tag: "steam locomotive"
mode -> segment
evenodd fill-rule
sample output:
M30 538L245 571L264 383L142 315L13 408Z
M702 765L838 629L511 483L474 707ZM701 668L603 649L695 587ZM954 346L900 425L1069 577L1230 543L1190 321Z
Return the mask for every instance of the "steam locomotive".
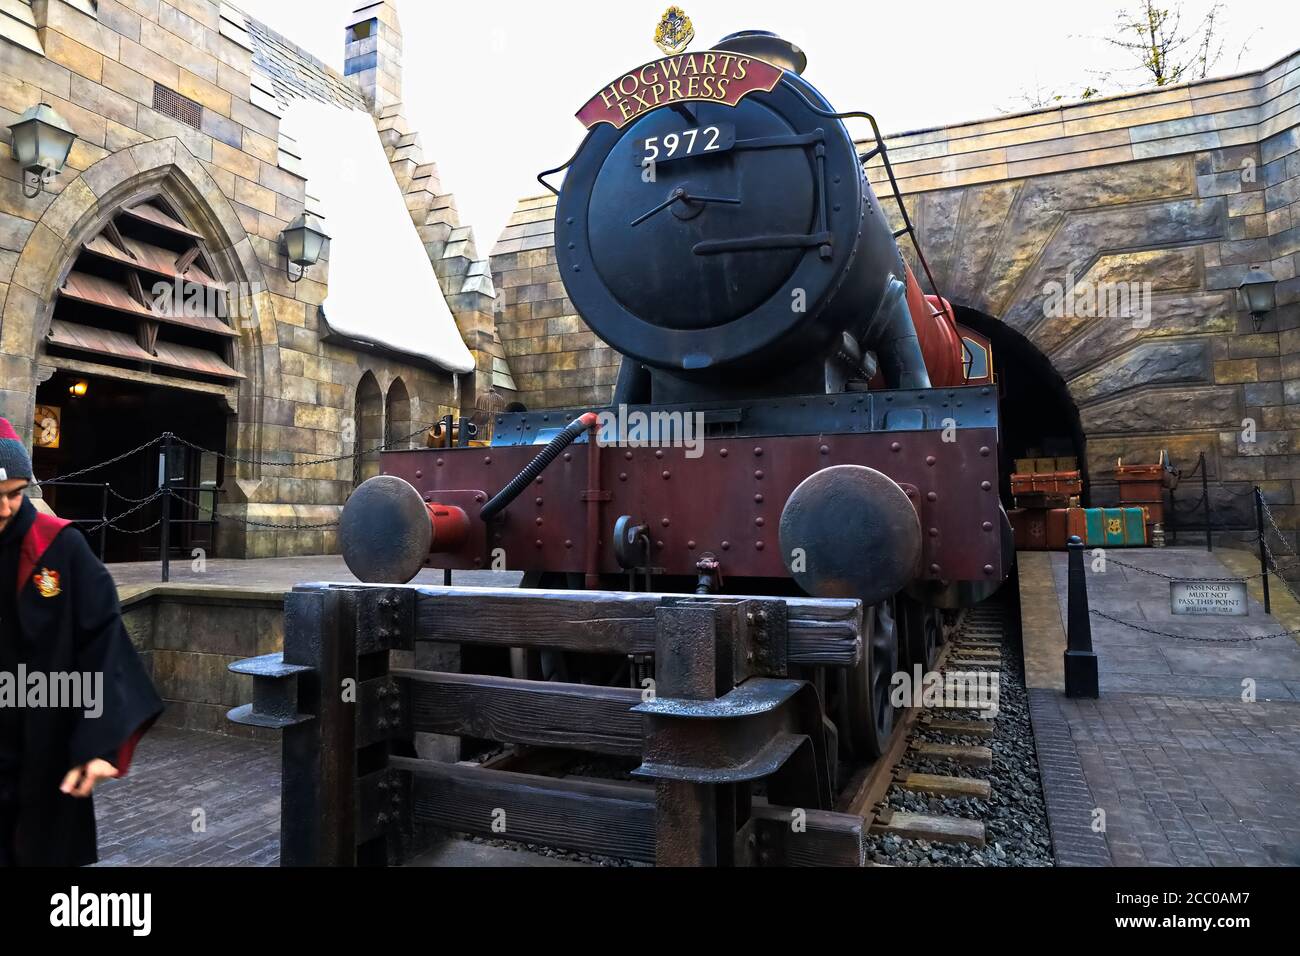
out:
M863 172L877 155L893 178L879 130L863 154L844 121L869 114L839 114L802 75L807 59L796 46L768 32L748 31L728 36L707 52L678 54L631 71L602 90L578 116L590 125L558 192L554 254L576 312L624 358L610 407L511 412L494 416L490 447L447 447L385 453L381 474L356 489L343 513L341 536L345 561L362 582L406 583L423 568L523 570L526 587L858 598L867 609L863 661L848 672L813 674L842 752L869 759L886 747L895 714L888 695L892 674L931 663L943 637L944 613L984 600L1006 578L1013 557L1010 527L999 500L998 405L988 341L956 324L950 303L923 291L897 244L913 230L900 200L893 225ZM595 682L610 678L571 661L565 675ZM557 674L564 663L548 660L542 669Z

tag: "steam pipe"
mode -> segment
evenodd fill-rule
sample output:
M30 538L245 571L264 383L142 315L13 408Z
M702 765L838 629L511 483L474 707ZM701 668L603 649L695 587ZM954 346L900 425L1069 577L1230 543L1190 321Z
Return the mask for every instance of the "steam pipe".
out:
M906 283L891 275L888 288L876 313L858 337L864 347L876 353L879 367L889 388L930 388L931 384L920 343L906 298Z
M516 499L564 450L586 431L599 425L598 413L588 412L576 419L550 441L542 452L484 506L479 517L485 522L489 521Z

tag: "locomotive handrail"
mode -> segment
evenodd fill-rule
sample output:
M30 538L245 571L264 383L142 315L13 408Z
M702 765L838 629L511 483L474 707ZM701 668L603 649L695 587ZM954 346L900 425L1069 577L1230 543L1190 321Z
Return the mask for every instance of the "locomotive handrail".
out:
M955 317L949 309L936 283L901 195L895 175L888 157L886 145L875 117L869 113L862 111L839 112L824 110L812 103L802 91L782 77L789 89L800 97L811 112L821 116L842 120L850 118L862 118L869 121L876 144L873 149L859 158L864 165L878 155L881 159L905 228L894 233L896 239L905 233L910 238L926 277L941 304L940 310L955 326Z
M577 148L567 161L560 166L540 172L536 178L540 184L557 197L561 192L546 181L544 177L566 170L573 162L585 147L588 141L594 133L594 129L589 131Z

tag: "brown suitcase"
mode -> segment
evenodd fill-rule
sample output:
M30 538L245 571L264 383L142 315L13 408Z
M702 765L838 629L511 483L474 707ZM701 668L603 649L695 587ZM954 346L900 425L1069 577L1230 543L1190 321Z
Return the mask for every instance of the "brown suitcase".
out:
M1042 509L1026 509L1025 514L1026 540L1025 550L1034 551L1047 550L1047 518L1049 511Z
M1047 511L1046 526L1046 538L1048 550L1059 551L1066 550L1068 538L1067 527L1068 508L1055 508Z
M1067 509L1066 522L1066 540L1068 545L1069 538L1076 536L1086 542L1087 531L1086 526L1086 510L1080 507L1072 507Z

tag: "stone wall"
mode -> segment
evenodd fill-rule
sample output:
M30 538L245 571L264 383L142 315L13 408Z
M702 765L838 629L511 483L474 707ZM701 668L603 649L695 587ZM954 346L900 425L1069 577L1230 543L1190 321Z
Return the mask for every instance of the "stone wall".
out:
M190 586L174 588L160 586L123 601L123 620L134 645L167 707L159 724L176 728L276 740L278 733L231 723L225 718L230 709L252 701L252 677L230 673L229 665L243 659L277 652L283 649L283 592L254 592L231 588L214 588L207 592Z
M530 408L573 407L608 403L622 359L599 340L575 310L560 279L554 248L554 221L556 197L550 195L522 200L492 252L491 265L497 293L496 326L518 389L518 399Z

